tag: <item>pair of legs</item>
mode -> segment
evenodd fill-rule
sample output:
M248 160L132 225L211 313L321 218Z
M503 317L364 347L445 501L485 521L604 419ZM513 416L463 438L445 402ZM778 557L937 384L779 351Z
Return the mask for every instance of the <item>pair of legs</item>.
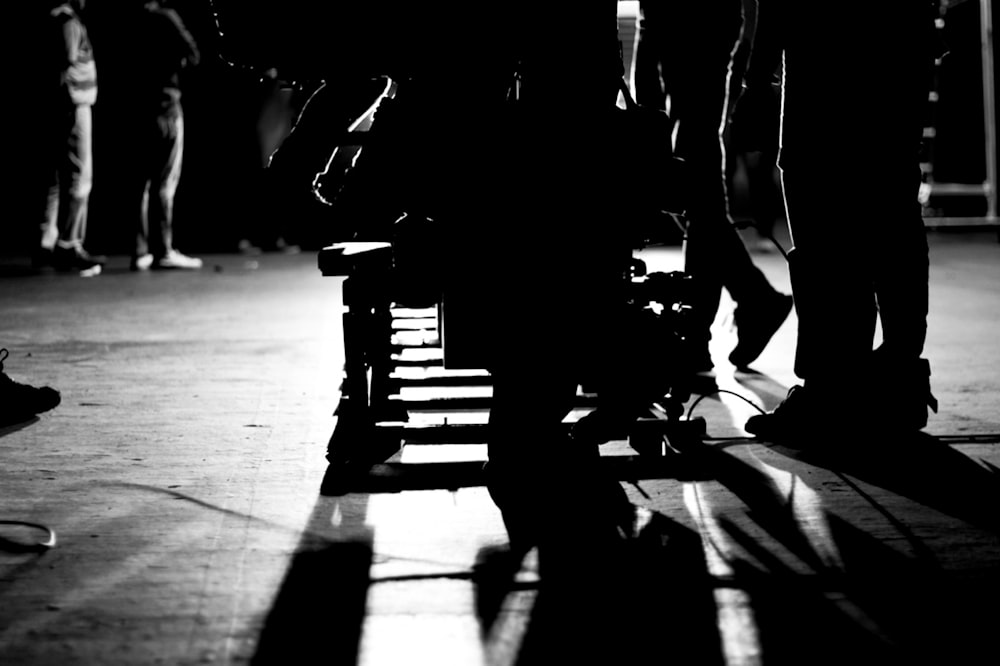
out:
M685 248L685 269L696 287L694 308L704 345L699 370L712 369L712 362L708 352L709 330L717 313L723 287L737 304L736 321L740 340L729 359L740 368L754 361L791 310L791 299L777 292L753 262L729 214L723 133L727 115L732 64L742 25L742 0L719 0L715 2L644 3L636 79L638 102L668 109L675 123L674 154L686 162L687 210L688 224Z
M804 382L794 402L802 407L776 410L770 419L758 416L746 425L753 433L770 434L773 424L788 430L807 423L831 401L848 394L857 399L862 418L908 429L926 426L928 406L934 407L929 384L929 366L922 356L927 329L928 299L928 245L918 197L920 149L932 71L933 17L928 4L898 0L881 0L866 7L863 16L822 12L810 5L790 3L789 25L809 25L809 31L789 31L785 43L784 102L780 167L793 248L790 257L790 273L799 321L794 371ZM830 242L832 233L841 236L846 224L853 233L850 247ZM877 323L881 323L882 345L873 350ZM831 201L831 195L840 191L856 201ZM851 45L850 49L830 50L835 42ZM839 81L844 89L831 94L830 85Z
M174 201L182 170L184 145L184 119L182 109L178 106L174 106L153 117L144 129L145 149L142 156L143 186L138 230L136 234L132 265L132 270L143 270L147 268L201 268L201 259L187 257L176 251L173 244L173 227Z
M36 265L52 264L60 270L79 270L81 274L90 275L99 273L102 260L89 255L84 248L87 227L89 200L93 183L93 152L92 139L93 129L92 106L85 104L72 106L54 119L59 127L54 128L52 141L48 145L47 150L52 166L49 170L44 216L41 225L40 247L36 259Z

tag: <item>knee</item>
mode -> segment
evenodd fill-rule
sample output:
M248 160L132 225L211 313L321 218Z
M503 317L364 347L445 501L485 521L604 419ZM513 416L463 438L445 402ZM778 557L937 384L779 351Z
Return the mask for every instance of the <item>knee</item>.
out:
M83 201L88 199L91 195L93 184L91 179L86 177L80 177L74 179L71 183L69 189L69 196L78 201Z

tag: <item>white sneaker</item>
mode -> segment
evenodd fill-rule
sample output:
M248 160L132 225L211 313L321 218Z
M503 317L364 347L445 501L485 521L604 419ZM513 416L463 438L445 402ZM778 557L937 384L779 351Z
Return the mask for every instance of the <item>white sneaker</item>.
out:
M135 271L146 271L153 265L153 258L152 254L147 253L133 257L130 263L130 270Z
M203 265L202 259L187 256L176 250L170 250L164 257L153 260L152 268L162 270L180 269L193 270L201 269Z

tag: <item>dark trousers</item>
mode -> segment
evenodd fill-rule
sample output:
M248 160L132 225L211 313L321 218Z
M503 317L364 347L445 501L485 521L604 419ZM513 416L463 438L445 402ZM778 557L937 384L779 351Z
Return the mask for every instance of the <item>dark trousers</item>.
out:
M675 131L674 153L686 162L687 213L688 223L685 251L685 269L698 287L695 306L705 338L717 312L722 288L726 289L736 303L751 305L774 290L754 264L729 215L723 131L728 111L732 62L742 26L742 5L740 0L717 0L713 2L644 2L636 64L635 84L638 103L662 109L669 105L669 114L678 125Z
M918 195L921 178L919 166L922 130L926 116L932 58L933 17L927 4L910 0L880 0L867 4L861 13L820 11L815 3L789 3L789 26L809 26L809 30L786 31L782 143L779 161L793 246L790 271L799 321L795 373L808 382L834 383L837 377L856 376L868 370L878 316L882 326L884 348L900 359L917 359L924 350L928 301L928 248Z

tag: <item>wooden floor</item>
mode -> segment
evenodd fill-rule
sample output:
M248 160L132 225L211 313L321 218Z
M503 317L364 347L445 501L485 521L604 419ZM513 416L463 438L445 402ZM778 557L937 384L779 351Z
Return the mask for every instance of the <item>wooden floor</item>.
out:
M1000 663L1000 314L1000 250L995 231L932 232L931 318L927 351L941 408L922 436L875 441L850 426L851 395L830 406L830 421L816 427L839 432L845 446L825 453L768 446L747 438L740 426L755 408L730 393L711 395L693 408L707 420L707 442L623 486L635 503L652 511L634 562L589 571L572 606L547 597L531 555L512 576L498 566L507 540L499 514L481 486L324 495L326 443L333 429L343 362L340 279L320 276L314 255L210 256L202 272L131 274L121 256L98 278L25 275L20 257L0 259L0 346L10 349L5 372L18 381L60 389L63 404L28 424L0 429L0 520L32 522L54 529L57 545L43 552L22 552L14 544L45 536L42 531L0 525L0 665L362 664L366 666L560 663L603 642L663 664ZM790 384L794 317L787 322L750 374L734 374L724 361L733 341L724 304L714 341L718 384L766 408L775 405ZM406 461L483 459L482 446L404 448ZM630 586L614 608L588 602L586 590L605 581ZM676 248L644 251L651 270L681 267ZM787 273L779 254L761 254L757 262L786 291ZM594 616L607 632L572 630ZM856 239L843 235L845 270ZM628 453L610 444L606 456Z

